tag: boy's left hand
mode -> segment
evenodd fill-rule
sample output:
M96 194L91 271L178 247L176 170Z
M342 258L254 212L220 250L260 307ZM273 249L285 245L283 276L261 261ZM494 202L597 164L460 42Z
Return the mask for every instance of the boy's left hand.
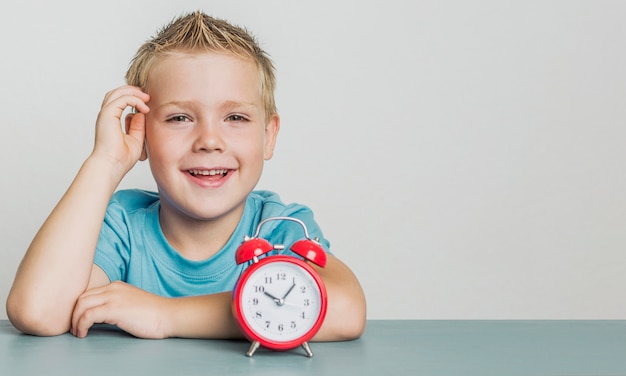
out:
M89 330L94 324L101 323L112 324L133 335L142 338L163 338L167 337L164 326L163 313L162 309L166 303L168 298L155 295L123 282L118 281L102 286L88 290L79 297L73 312L71 326L71 333L77 337L82 338L86 336Z

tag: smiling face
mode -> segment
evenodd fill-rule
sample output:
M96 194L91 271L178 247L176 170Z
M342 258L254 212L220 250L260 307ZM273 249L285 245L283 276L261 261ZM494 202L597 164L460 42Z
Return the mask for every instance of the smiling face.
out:
M150 111L146 117L146 149L150 166L161 197L161 218L200 221L225 220L235 224L239 221L247 197L259 180L265 160L271 158L279 125L278 115L265 113L258 71L252 60L245 60L231 54L206 52L199 54L176 53L167 55L150 72L146 89L151 98L148 104Z

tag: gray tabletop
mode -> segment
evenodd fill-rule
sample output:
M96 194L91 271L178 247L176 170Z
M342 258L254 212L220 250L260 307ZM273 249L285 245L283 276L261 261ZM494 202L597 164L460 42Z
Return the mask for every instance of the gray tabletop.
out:
M112 327L100 326L92 330L86 339L78 339L68 334L55 337L35 337L21 334L12 327L8 321L0 321L0 375L233 375L246 374L279 376L296 374L339 375L626 375L626 321L385 321L369 321L364 337L356 341L333 343L311 343L314 358L307 358L301 349L285 352L272 352L261 349L251 358L244 356L249 344L243 341L172 339L160 340L143 340L132 337Z

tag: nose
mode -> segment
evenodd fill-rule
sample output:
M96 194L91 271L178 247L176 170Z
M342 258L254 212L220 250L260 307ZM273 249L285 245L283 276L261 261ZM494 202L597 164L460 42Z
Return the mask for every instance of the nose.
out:
M195 152L205 152L224 151L226 145L224 139L220 125L207 122L205 123L197 123L194 135L194 141L191 149Z

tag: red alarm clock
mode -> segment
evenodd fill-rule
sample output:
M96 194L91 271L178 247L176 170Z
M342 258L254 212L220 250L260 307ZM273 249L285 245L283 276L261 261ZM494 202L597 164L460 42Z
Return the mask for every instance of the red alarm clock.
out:
M233 313L244 334L252 343L246 355L251 357L260 346L273 350L282 351L302 346L308 357L314 356L307 342L317 333L323 322L327 309L327 292L322 279L308 261L322 267L326 266L326 254L317 239L310 239L305 223L295 218L289 217L270 217L260 222L253 237L245 237L236 254L237 265L249 261L254 261L240 276L233 292ZM269 221L284 220L299 223L303 228L305 237L291 245L290 250L301 257L282 255L271 255L259 259L259 257L273 250L282 250L285 246L278 244L271 245L267 240L258 238L261 226Z

